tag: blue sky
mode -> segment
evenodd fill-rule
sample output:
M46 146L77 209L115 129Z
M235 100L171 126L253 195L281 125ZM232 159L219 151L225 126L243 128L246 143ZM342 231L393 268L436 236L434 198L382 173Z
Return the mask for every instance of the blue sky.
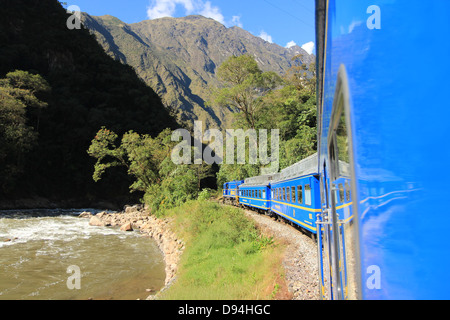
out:
M213 18L229 27L237 25L257 36L261 36L267 41L279 44L284 47L294 44L301 46L307 44L304 49L311 49L315 40L314 29L314 0L131 0L63 0L69 5L76 5L83 11L95 16L108 14L116 17L127 23L133 23L152 18L152 19L164 16L181 17L191 14L199 14Z

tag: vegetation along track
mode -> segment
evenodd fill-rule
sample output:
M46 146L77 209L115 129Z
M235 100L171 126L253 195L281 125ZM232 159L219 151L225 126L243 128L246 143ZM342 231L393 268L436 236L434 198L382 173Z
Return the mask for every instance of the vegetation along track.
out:
M320 299L319 292L319 288L317 254L317 244L311 237L287 223L282 222L282 219L278 221L270 217L248 209L244 209L245 214L253 219L261 230L267 236L272 236L278 240L286 244L286 249L283 261L283 266L285 270L285 279L289 289L293 296L292 300L316 300Z

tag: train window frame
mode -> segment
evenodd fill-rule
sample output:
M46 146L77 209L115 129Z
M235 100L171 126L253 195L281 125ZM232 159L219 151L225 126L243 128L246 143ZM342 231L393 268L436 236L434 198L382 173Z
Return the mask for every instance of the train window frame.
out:
M340 203L345 203L345 191L343 183L339 183L338 185L339 195L339 199Z
M350 117L350 94L348 77L345 65L341 64L337 76L336 86L329 125L327 141L328 141L328 150L327 169L329 181L336 181L340 177L344 177L348 176L350 179L351 199L355 204L358 203L355 176L356 178L354 163L353 142L352 135L353 129ZM358 205L353 205L353 216L352 225L354 228L352 242L354 246L353 251L353 258L356 262L354 271L355 289L354 293L356 299L361 299L362 290L361 275L362 271L358 266L361 260L359 241L359 222ZM339 156L342 152L340 152L337 138L338 130L342 120L345 121L347 139L346 144L347 149L345 156L348 157L348 166L341 166ZM336 204L338 197L331 197L329 207L334 220L337 219ZM337 233L337 226L333 224L333 232ZM334 251L339 251L339 247L335 247ZM339 262L335 261L334 265L337 266ZM337 283L336 289L339 289L339 284ZM334 278L339 280L339 276ZM333 270L336 272L337 268Z
M289 186L287 187L286 188L286 202L290 202L290 193L291 191Z
M311 185L309 184L305 184L305 205L307 206L311 206L312 204L312 192Z
M351 186L348 182L347 180L345 183L345 194L346 202L350 202L351 196Z
M298 185L297 188L297 203L302 204L303 204L303 185Z
M296 186L292 186L291 189L291 202L294 203L296 202Z

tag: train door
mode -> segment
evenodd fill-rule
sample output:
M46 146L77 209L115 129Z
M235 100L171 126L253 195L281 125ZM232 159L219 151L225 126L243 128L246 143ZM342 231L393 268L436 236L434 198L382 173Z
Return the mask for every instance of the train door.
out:
M341 66L338 76L328 138L328 168L324 189L327 199L326 207L323 214L324 226L327 226L328 236L323 238L329 241L328 249L330 257L327 261L329 265L329 276L331 280L331 298L340 300L349 299L360 299L360 274L357 205L353 206L356 201L356 192L355 182L352 178L354 174L352 149L349 95L346 71L344 66ZM340 216L337 208L339 189L339 184L344 180L351 180L353 201L348 204L352 206L353 215L349 217Z

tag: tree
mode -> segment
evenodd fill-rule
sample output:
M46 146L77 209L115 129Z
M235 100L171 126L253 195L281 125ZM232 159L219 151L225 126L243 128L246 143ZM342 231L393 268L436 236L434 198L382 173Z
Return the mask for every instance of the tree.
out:
M120 145L117 145L118 135L106 128L102 128L93 140L88 150L88 154L97 159L94 169L93 179L98 182L107 169L119 166L127 168L129 174L136 179L130 187L131 192L136 191L144 192L143 201L150 206L151 210L155 213L163 209L167 209L181 204L190 199L196 199L199 189L198 176L205 173L199 172L200 169L187 165L177 165L171 161L171 152L175 144L171 139L171 129L166 129L155 138L148 135L140 135L132 131L123 135Z
M89 155L97 159L94 169L93 178L96 182L100 180L107 169L113 167L122 166L127 168L129 174L133 176L136 180L130 187L131 191L145 191L154 184L161 181L159 170L162 162L169 156L171 147L167 138L171 130L166 129L155 139L148 135L140 135L132 131L123 135L120 145L116 145L118 135L104 127L97 133L88 150Z
M29 125L30 115L35 114L39 115L41 109L46 107L47 103L42 101L37 98L37 94L49 92L50 88L47 82L41 76L18 70L13 72L8 73L4 79L0 79L0 177L1 189L5 191L9 190L23 171L25 155L37 145L38 133L33 127ZM39 124L39 117L37 117L37 127Z
M225 87L218 90L215 94L215 103L222 106L231 106L237 109L244 118L248 127L255 129L257 121L256 114L263 104L262 97L278 86L281 82L281 78L274 72L262 72L259 68L254 58L248 55L232 56L225 61L218 69L217 74L218 78L224 83Z

